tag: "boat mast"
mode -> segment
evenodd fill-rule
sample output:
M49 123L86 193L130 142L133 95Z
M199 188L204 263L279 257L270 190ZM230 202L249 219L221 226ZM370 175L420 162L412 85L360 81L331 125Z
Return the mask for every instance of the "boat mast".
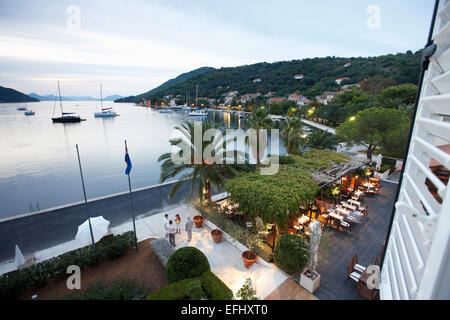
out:
M62 102L60 90L60 84L58 79L58 89L59 97L61 112L62 116L64 113L63 114Z
M101 100L101 108L103 112L102 98L102 83L100 86Z
M197 83L196 90L196 98L195 105L197 109L198 107L198 85Z

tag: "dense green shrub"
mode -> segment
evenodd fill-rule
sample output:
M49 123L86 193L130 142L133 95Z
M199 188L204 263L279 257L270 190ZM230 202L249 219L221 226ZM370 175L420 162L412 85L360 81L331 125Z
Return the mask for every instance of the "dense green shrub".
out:
M65 300L143 300L148 295L150 290L134 280L123 279L107 284L102 280L89 285L85 290L61 297Z
M192 247L183 247L174 252L170 257L167 264L166 269L167 276L169 283L173 283L185 279L200 276L204 272L210 270L210 266L208 261L205 255L201 251L196 248Z
M186 293L187 293L191 300L200 300L206 297L206 295L202 288L202 285L200 281L193 281L188 283L185 289Z
M198 277L190 278L173 283L163 288L147 297L148 300L181 300L190 299L197 300L205 297L205 292L208 299L217 300L230 300L233 298L233 294L231 290L216 276L209 269Z
M215 274L210 271L206 271L200 277L203 289L204 289L212 300L231 300L233 297L233 293Z
M191 283L197 281L190 277L189 279L185 279L168 285L162 288L158 291L150 295L146 300L181 300L188 299L189 295L186 290L187 286Z
M6 300L17 299L28 287L33 288L38 288L44 286L48 279L61 280L68 276L66 272L68 266L72 265L76 265L82 268L95 265L106 259L114 259L121 255L134 246L134 232L126 232L126 233L105 239L96 244L96 250L95 254L90 245L61 255L33 265L27 268L13 271L0 276L0 300Z
M293 164L295 163L295 159L293 157L289 156L279 156L279 164Z
M290 273L296 272L304 268L308 260L309 256L309 243L304 239L296 235L289 234L285 234L280 237L277 242L275 247L274 256L274 260L278 267L287 272Z

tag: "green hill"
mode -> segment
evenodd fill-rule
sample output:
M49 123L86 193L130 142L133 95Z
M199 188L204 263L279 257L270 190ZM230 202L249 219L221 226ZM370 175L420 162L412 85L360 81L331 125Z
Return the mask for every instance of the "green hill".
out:
M203 74L210 71L216 70L215 68L207 67L204 67L182 74L173 79L167 81L161 85L145 93L135 96L126 97L119 99L115 100L115 102L137 102L142 100L143 98L148 99L148 97L153 96L158 93L165 90L165 89L184 81L194 76L198 75Z
M414 53L409 50L405 53L391 54L374 57L343 58L339 57L311 58L306 59L271 63L266 62L249 65L216 69L209 68L199 74L192 74L181 79L183 75L160 86L146 93L139 95L116 100L118 102L136 102L145 99L159 99L167 95L185 95L186 90L195 90L195 86L199 84L199 97L218 98L230 90L237 90L241 94L260 92L264 94L271 91L276 92L276 96L286 96L295 92L311 97L321 94L325 91L337 91L340 87L335 83L337 78L349 77L351 80L344 80L341 85L357 83L367 78L376 76L393 79L398 84L410 83L417 84L420 72L420 66L421 50ZM303 74L305 78L298 80L294 79L295 74ZM252 82L256 78L261 78L261 82ZM350 66L343 66L350 61Z
M0 103L12 103L31 102L39 102L39 100L13 89L0 86Z

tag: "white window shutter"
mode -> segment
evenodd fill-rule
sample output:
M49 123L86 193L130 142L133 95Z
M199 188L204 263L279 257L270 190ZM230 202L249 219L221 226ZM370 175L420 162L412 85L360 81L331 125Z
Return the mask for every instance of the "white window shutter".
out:
M436 18L433 29L433 40L436 45L436 50L430 59L429 67L425 73L415 119L398 198L387 244L381 272L380 299L450 299L450 188L439 179L429 168L430 160L434 159L450 170L450 155L436 147L450 143L450 0L442 0L438 4ZM425 184L427 178L435 187L442 201L438 201Z

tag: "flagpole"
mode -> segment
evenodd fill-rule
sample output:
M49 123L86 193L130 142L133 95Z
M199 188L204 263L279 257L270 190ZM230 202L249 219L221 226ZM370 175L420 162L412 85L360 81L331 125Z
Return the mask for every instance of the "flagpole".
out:
M134 206L132 193L130 176L130 172L129 171L127 175L128 177L129 190L131 206L132 214L133 226L135 245L135 250L139 249L138 248L137 243L137 238L135 221ZM125 148L127 154L128 152L126 139L125 141Z
M82 183L83 191L85 202L85 207L88 219L89 226L91 237L93 248L94 252L96 252L96 248L93 233L92 228L89 211L87 202L87 198L86 193L84 181L81 164L78 146L78 144L76 144L77 154L80 172L81 179Z

